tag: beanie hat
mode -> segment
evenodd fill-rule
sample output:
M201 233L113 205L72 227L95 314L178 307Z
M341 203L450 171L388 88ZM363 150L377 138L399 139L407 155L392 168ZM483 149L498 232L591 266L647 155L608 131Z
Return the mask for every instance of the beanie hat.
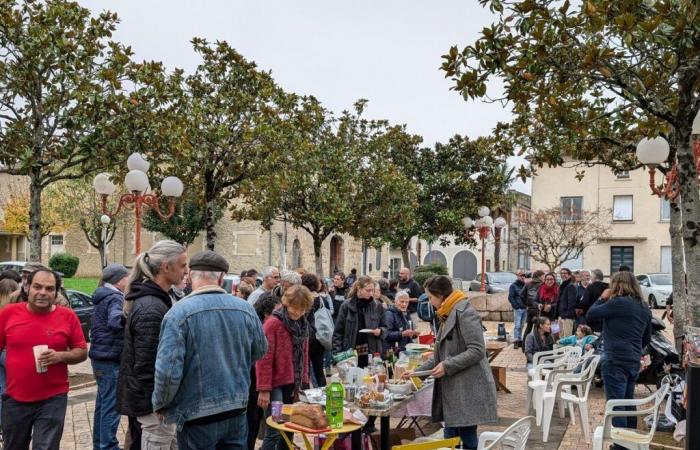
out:
M103 269L102 275L102 279L104 283L115 284L128 275L128 269L124 266L120 264L114 263L107 266Z

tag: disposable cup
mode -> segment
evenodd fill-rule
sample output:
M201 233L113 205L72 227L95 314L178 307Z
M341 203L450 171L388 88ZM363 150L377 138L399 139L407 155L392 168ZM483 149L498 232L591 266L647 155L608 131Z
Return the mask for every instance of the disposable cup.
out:
M33 352L35 361L35 365L37 373L46 373L49 369L38 361L41 354L49 350L48 345L38 345L33 347Z

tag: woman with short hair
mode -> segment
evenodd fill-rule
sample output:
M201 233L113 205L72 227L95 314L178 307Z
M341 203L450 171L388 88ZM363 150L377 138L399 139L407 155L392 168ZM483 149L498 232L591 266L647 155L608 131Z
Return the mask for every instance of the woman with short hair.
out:
M419 333L413 329L407 310L409 303L410 294L406 291L402 290L395 295L394 304L387 309L384 314L387 327L387 331L385 343L385 352L393 348L395 354L405 350L407 344L411 342Z

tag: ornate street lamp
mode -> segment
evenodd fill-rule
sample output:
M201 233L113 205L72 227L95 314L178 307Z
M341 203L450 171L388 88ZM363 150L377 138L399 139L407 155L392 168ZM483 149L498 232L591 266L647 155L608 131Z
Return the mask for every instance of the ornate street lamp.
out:
M115 192L116 186L112 183L108 174L102 173L96 175L93 181L93 186L96 192L101 195L101 204L102 212L110 218L118 214L125 205L128 209L132 205L135 212L135 249L137 255L141 253L141 222L143 205L151 207L163 220L167 220L175 213L175 201L183 194L183 182L178 178L173 176L164 178L161 184L161 192L168 200L168 213L163 213L160 209L158 196L152 193L146 193L149 188L149 180L146 173L151 166L140 153L134 153L126 160L129 171L125 177L124 183L129 192L121 195L116 211L110 214L107 210L107 197Z
M640 162L648 167L649 177L649 185L653 194L671 201L675 199L680 193L680 182L677 163L674 163L666 173L662 184L657 187L655 180L656 166L663 164L667 160L669 153L669 143L662 137L657 137L651 139L645 138L640 141L636 148L636 154L637 158ZM694 119L692 130L692 136L693 156L699 183L700 183L700 112Z
M103 270L108 264L107 257L107 245L108 227L111 221L110 216L104 214L100 217L100 221L102 225L102 261L101 261Z
M499 233L494 233L494 235L498 234L500 239L500 229L506 225L506 220L500 217L494 221L490 214L490 209L485 206L481 206L478 210L479 219L475 221L468 217L463 218L463 224L467 232L471 234L474 230L478 231L481 242L481 281L480 292L485 293L486 291L485 274L485 241L494 226Z

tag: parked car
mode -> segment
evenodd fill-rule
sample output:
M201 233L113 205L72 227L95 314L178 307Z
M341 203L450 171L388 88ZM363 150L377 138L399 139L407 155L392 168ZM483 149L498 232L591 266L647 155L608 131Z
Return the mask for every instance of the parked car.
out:
M653 308L665 307L668 298L672 291L672 276L668 273L650 273L636 275L643 293L644 299L648 300L649 305Z
M510 272L486 272L485 277L486 289L487 293L495 293L507 291L512 283L516 281L517 278L515 274ZM481 285L481 274L477 274L474 280L471 281L469 289L471 291L480 291Z
M7 261L3 262L0 262L0 272L4 271L5 270L14 270L18 272L22 272L21 271L24 267L26 263L25 261Z
M92 316L94 308L91 295L75 290L69 289L65 291L71 307L78 317L86 340L88 343L90 340L90 334L92 322Z

